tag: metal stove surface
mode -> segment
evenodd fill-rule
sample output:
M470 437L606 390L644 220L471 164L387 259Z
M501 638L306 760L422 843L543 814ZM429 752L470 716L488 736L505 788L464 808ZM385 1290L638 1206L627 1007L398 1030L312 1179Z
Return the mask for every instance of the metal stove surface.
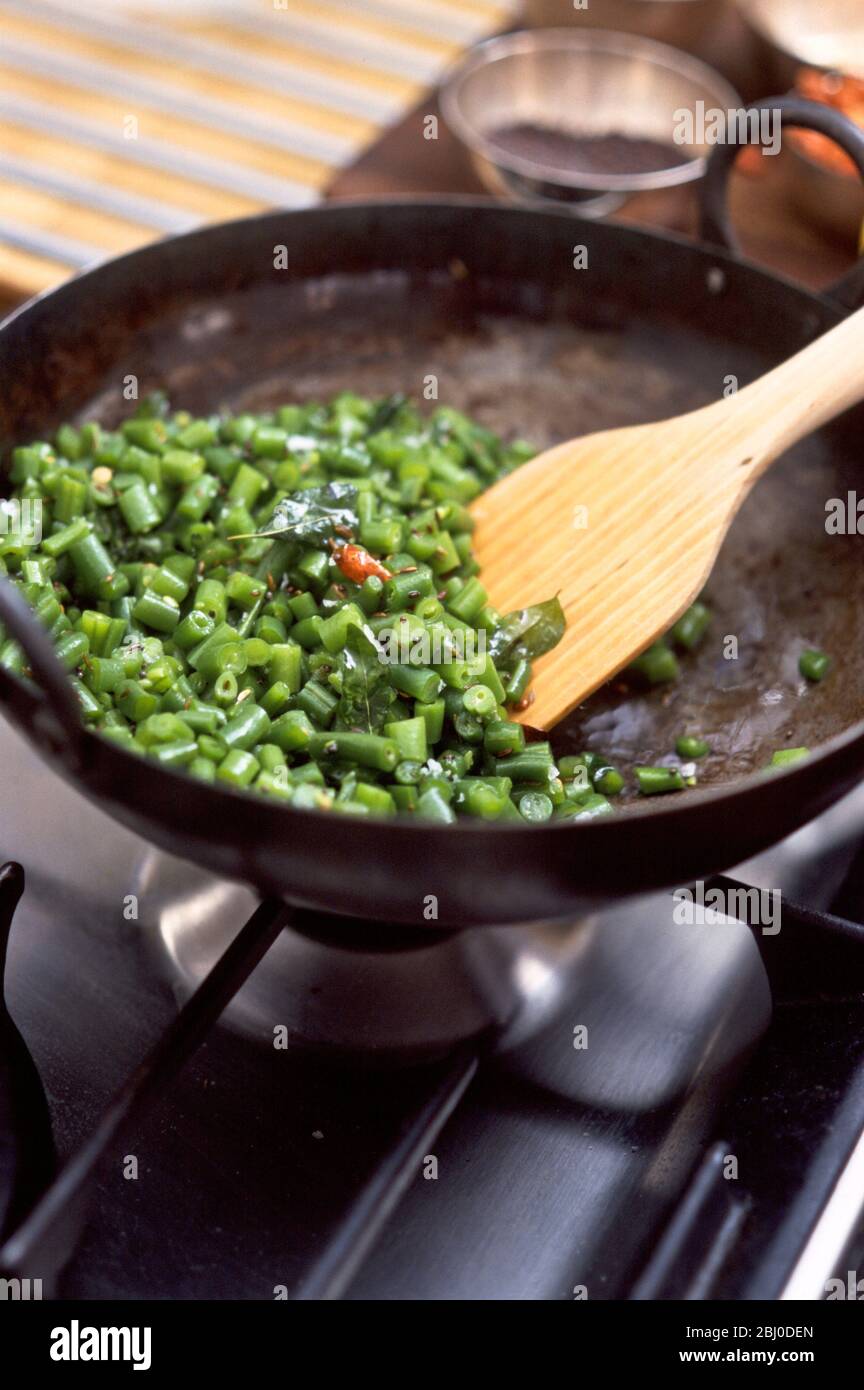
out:
M751 933L738 922L722 929L674 924L670 898L658 895L605 915L580 937L578 960L553 1008L510 1032L503 1047L479 1064L472 1045L459 1046L433 1063L378 1073L273 1044L282 975L271 967L265 1006L255 976L171 1089L103 1164L86 1235L60 1286L72 1298L567 1298L582 1284L597 1298L626 1293L699 1158L725 1098L770 1019L770 991ZM118 1086L174 1016L191 983L184 940L199 942L203 922L239 930L255 902L250 893L159 855L59 782L7 726L0 726L0 756L5 788L0 856L23 862L29 882L13 928L7 977L9 1007L30 1047L46 1089L61 1160L81 1142ZM859 795L739 872L741 877L826 907L853 856L864 819L864 802ZM528 993L549 1001L542 957L520 959ZM130 895L137 897L138 920L128 919Z

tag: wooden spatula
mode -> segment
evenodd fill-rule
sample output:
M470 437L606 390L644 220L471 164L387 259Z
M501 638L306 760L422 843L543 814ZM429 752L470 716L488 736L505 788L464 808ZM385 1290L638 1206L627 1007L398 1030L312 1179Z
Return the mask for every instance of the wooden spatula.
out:
M473 543L492 605L504 613L559 594L568 622L562 642L535 665L534 700L518 717L537 729L549 729L671 626L702 589L733 517L758 477L787 448L864 397L864 310L860 310L791 359L736 394L688 414L664 422L597 433L549 449L488 490L471 505L478 526Z

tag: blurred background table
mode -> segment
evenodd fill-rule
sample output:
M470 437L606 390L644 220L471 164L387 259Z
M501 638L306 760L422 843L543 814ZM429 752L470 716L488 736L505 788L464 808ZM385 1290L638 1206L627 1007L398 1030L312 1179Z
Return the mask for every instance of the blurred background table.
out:
M139 0L0 0L0 296L11 303L59 282L78 268L156 237L278 206L297 207L316 201L333 176L403 115L474 42L512 22L515 0Z
M733 222L745 254L756 262L817 290L838 279L854 263L854 249L831 239L801 215L790 200L787 179L772 159L766 158L758 174L733 172L730 189L730 204ZM435 99L426 98L397 124L386 131L356 160L338 173L328 187L329 198L362 198L382 195L455 192L476 194L484 191L472 169L466 153L440 120L438 140L423 139L423 118L438 111ZM765 90L765 77L759 66L759 54L735 4L720 0L712 7L712 21L694 52L725 75L747 102L775 94ZM698 202L693 185L637 197L615 215L619 219L636 224L676 230L691 235L698 235ZM551 14L566 7L562 0L541 0L533 7Z
M439 192L481 192L466 156L441 121L437 140L424 139L423 118L437 111L433 90L441 75L474 41L541 15L554 20L573 9L567 0L429 0L140 0L0 0L0 306L8 307L90 263L158 236L276 206L301 206L320 199ZM733 176L732 209L746 255L816 289L836 279L852 262L853 248L830 240L796 211L773 160L764 160L762 175ZM733 0L713 0L695 50L729 79L746 99L768 95L757 52ZM639 197L616 214L626 220L696 234L696 198L691 188ZM634 4L634 0L592 0L591 15L606 14L606 6Z

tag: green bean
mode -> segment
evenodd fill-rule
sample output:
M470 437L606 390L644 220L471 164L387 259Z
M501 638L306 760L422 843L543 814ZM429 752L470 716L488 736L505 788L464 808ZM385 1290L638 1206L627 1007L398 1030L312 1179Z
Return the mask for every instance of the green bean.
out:
M472 498L532 454L525 444L508 445L457 411L442 405L426 415L400 396L377 403L345 391L328 404L282 406L266 413L199 417L169 408L164 396L143 402L116 431L61 425L55 437L14 448L9 469L15 498L43 502L43 539L26 544L19 535L0 536L0 565L36 613L73 681L86 721L121 746L206 782L251 790L293 806L351 816L406 816L447 825L459 816L521 825L607 815L623 775L595 752L555 761L549 742L530 742L510 710L527 708L533 659L544 651L537 626L496 611L472 551ZM705 632L711 613L700 601L634 664L649 683L673 680L679 669L671 644L692 650ZM0 634L0 663L15 675L30 676L21 646ZM636 784L650 793L675 780L675 769L642 769ZM828 667L817 651L801 654L801 674L818 680ZM696 736L681 735L678 755L698 757Z
M413 761L422 764L427 759L427 729L425 720L421 715L411 718L385 723L383 731L386 737L393 739L397 744L401 759Z
M328 727L332 721L339 702L335 693L312 678L302 688L294 698L296 706L320 726Z
M417 565L406 568L396 574L384 584L384 605L389 613L409 607L419 599L432 596L434 587L432 572L428 566Z
M133 610L133 616L138 622L159 632L172 632L179 622L180 611L176 600L147 591L138 600Z
M297 802L294 787L281 775L278 770L274 772L262 771L255 780L254 785L256 791L272 796L287 802Z
M394 739L371 734L343 732L317 733L311 735L308 745L309 755L314 758L338 756L384 772L392 772L400 760L399 747Z
M552 816L554 808L551 798L543 792L527 792L519 798L518 805L519 812L525 820L533 823L544 822Z
M189 764L197 757L198 750L196 740L190 737L184 740L179 740L172 742L154 744L149 750L150 756L154 758L164 766L171 767L181 767Z
M63 636L57 643L55 649L58 659L67 671L73 671L89 653L89 640L84 632L71 632Z
M266 593L266 584L262 581L240 571L236 571L229 576L225 586L225 592L229 602L244 609L251 609Z
M272 722L268 735L268 741L273 743L287 753L293 753L308 750L312 736L316 733L314 724L302 710L289 710Z
M453 716L453 724L456 733L462 741L471 745L479 745L483 739L483 720L463 709Z
M216 764L220 763L225 756L227 750L221 739L214 735L200 734L196 739L199 755Z
M175 485L188 485L201 476L205 469L205 461L202 455L188 450L176 450L172 449L163 453L161 459L163 475L166 482Z
M427 744L434 744L440 741L443 732L446 709L444 699L437 699L430 702L425 702L415 699L413 707L414 716L423 718L426 728Z
M190 761L187 766L187 771L193 776L199 779L207 782L211 782L215 781L216 773L216 764L208 758L200 756L200 754Z
M86 484L79 479L66 475L59 478L55 492L53 513L55 521L68 524L83 516L87 501L88 492Z
M495 757L521 752L525 746L525 739L524 730L520 724L511 721L493 720L486 725L484 732L484 748L489 755Z
M444 663L437 668L437 673L446 685L457 691L463 692L477 680L472 661L457 660Z
M554 765L551 748L547 741L526 745L522 751L496 759L496 772L518 782L531 781L540 781L550 777Z
M351 627L363 627L365 619L363 612L357 605L349 602L330 617L320 621L319 634L321 644L332 654L344 649L348 638L348 633Z
M269 486L266 477L257 469L246 463L242 463L235 474L228 491L229 502L235 503L250 509L254 507L261 492Z
M126 680L115 690L115 703L117 707L127 718L136 723L156 712L158 704L157 696L148 691L138 682L134 680Z
M400 785L418 785L423 776L423 762L410 759L404 759L398 763L394 771L394 780Z
M85 684L97 694L105 692L112 693L127 678L121 661L103 657L91 656L84 675Z
M199 584L195 592L193 604L194 609L202 612L216 624L223 624L226 618L228 602L225 585L212 578L205 578Z
M471 577L461 590L451 601L449 605L449 610L452 615L469 625L489 599L486 591L476 578Z
M235 747L229 751L221 762L217 766L215 775L217 779L237 788L247 787L252 783L260 770L260 765L252 753Z
M0 644L0 667L17 675L23 674L25 663L23 650L18 642L11 638Z
M676 740L675 748L678 755L686 761L692 761L706 756L710 751L710 746L706 741L697 736L689 735L681 735Z
M428 668L406 666L393 664L386 667L387 678L394 689L426 704L434 702L441 685L441 681L437 672Z
M177 713L188 708L197 695L188 677L182 674L172 675L169 667L168 678L169 684L167 689L162 692L160 683L161 703L160 708L166 712ZM148 679L152 684L153 666L148 672Z
M201 610L192 608L178 624L173 633L173 639L176 645L183 650L187 651L203 642L215 630L215 620Z
M643 795L652 795L666 793L684 789L684 781L678 769L656 766L636 766L634 770L639 790Z
M239 686L236 674L231 670L220 672L213 684L213 697L218 707L229 707L235 704L239 691Z
M617 769L609 765L605 765L596 769L593 775L592 780L595 791L607 797L618 795L624 788L625 780Z
M185 599L188 593L189 586L188 581L183 579L167 561L152 574L149 583L146 587L150 592L171 600L179 606Z
M694 650L701 641L710 625L712 618L711 610L704 604L698 601L691 605L672 627L670 634L674 641L689 651Z
M159 453L167 440L167 432L164 422L158 419L133 419L125 422L122 426L122 433L129 442L153 453Z
M517 705L525 698L533 675L532 664L526 659L520 657L516 662L506 684L506 695L508 704Z
M288 630L284 621L274 615L266 614L257 620L254 626L254 635L264 641L272 647L286 642Z
M142 534L153 530L162 520L160 511L149 491L142 481L137 481L119 494L119 507L129 530L135 534Z
M676 656L663 640L653 644L632 663L628 670L636 673L651 685L666 683L677 680L680 674L680 668Z
M225 715L223 710L217 706L194 700L189 705L184 705L182 718L185 724L196 734L206 733L215 734L225 723Z
M398 550L402 540L403 530L403 523L397 519L370 521L360 526L359 538L363 546L369 550L385 556L391 555Z
M774 751L772 755L769 766L774 769L792 765L809 757L810 750L804 746Z
M287 765L285 752L277 745L272 743L266 743L257 747L253 750L261 765L262 769L266 772L273 772L280 768L285 769Z
M40 622L51 630L62 615L61 606L54 592L50 590L44 590L35 605L35 613ZM105 617L106 623L111 620Z
M467 814L486 820L498 820L509 801L509 795L512 784L509 779L466 778L459 781L456 799L457 806Z
M250 701L245 701L220 731L220 737L228 748L250 749L257 743L262 742L270 730L271 722L266 712L259 706Z
M412 814L416 809L418 798L416 787L412 785L391 785L389 789L398 814Z
M74 546L85 539L90 533L90 522L80 515L67 525L43 539L42 548L49 557L55 558L67 553Z
M303 653L298 644L290 641L286 643L275 644L271 648L270 660L267 667L267 679L274 683L283 683L293 695L301 689L303 666Z
M82 718L89 723L101 720L104 714L104 708L98 699L77 676L70 677L70 683L78 699L81 710ZM2 655L0 655L0 664L2 664Z
M821 682L829 671L831 664L831 658L825 653L817 649L807 649L800 654L799 661L799 673L808 680L815 683Z
M261 638L246 638L243 644L243 648L249 668L259 668L268 666L271 659L272 649L270 645Z
M319 614L319 608L314 595L308 591L300 594L292 595L289 600L289 607L295 620L299 622L303 619Z
M88 639L90 653L100 656L112 652L120 643L125 635L127 624L125 620L115 618L96 610L84 610L78 624Z
M292 629L292 639L301 645L304 649L311 650L321 645L320 631L324 621L318 614L297 621Z
M593 793L580 802L566 805L556 810L556 817L571 820L589 820L608 815L613 813L613 806L604 796Z
M219 480L207 473L188 485L177 502L176 515L186 521L192 523L201 522L211 507L220 490Z
M396 804L390 791L383 787L359 781L354 792L354 801L363 806L369 811L379 815L387 816L395 814Z
M211 647L201 653L197 663L197 668L200 674L209 679L213 679L227 672L240 676L247 670L248 660L243 643L236 641L226 641L215 647Z

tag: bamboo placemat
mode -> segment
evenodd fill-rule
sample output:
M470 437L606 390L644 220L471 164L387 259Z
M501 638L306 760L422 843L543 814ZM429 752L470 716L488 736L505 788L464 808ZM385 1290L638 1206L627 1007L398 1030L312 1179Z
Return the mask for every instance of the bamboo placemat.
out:
M301 206L315 201L334 175L415 103L467 46L511 21L516 0L144 0L137 6L118 0L0 0L0 294L19 299L58 282L74 270L162 235L275 206Z

